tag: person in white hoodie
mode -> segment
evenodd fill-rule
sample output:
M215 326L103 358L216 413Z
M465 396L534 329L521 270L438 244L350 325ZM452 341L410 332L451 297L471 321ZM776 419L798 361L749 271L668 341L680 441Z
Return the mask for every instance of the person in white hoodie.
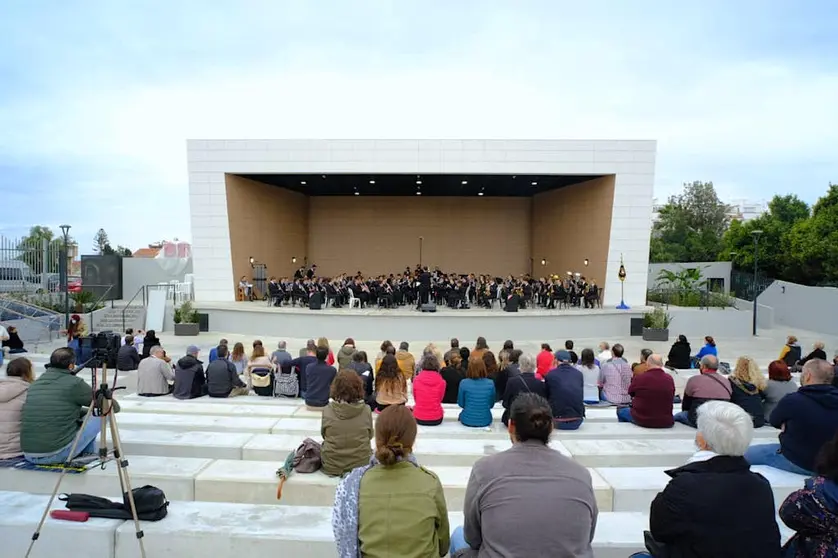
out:
M597 360L600 367L601 367L612 358L612 354L610 344L604 341L599 344L599 348L600 352L597 356Z
M20 445L21 415L29 387L34 380L32 362L25 358L18 358L9 362L6 372L7 377L0 378L0 459L8 459L22 456L23 452Z

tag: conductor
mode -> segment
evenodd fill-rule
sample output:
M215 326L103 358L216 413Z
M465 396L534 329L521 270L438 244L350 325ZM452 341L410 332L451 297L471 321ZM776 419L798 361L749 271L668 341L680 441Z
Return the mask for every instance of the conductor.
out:
M431 275L428 270L428 266L424 266L418 277L419 288L419 292L417 309L421 308L422 305L428 303L429 299L431 284Z

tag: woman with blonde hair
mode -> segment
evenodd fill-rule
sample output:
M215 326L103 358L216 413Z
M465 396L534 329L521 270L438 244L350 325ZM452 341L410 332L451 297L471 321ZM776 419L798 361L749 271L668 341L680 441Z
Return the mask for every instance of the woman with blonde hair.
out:
M248 362L247 358L244 351L244 345L240 342L236 342L230 355L230 360L234 365L238 374L241 375L245 374Z
M256 394L262 396L273 396L273 380L276 367L271 361L270 357L266 353L263 344L259 339L253 342L253 350L250 358L246 366L246 373L248 388L252 387Z
M335 358L334 354L330 348L328 339L324 337L317 338L316 345L317 347L324 348L328 350L328 355L326 363L331 366L335 364Z
M759 428L765 424L765 416L763 407L764 393L766 386L766 380L755 361L751 357L743 356L738 359L735 368L728 378L732 389L731 396L731 402L739 406L751 415L754 427Z

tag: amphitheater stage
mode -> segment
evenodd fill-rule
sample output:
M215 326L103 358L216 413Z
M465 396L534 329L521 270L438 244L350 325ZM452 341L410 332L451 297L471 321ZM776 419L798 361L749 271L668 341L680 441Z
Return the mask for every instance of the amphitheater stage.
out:
M322 336L332 339L351 337L356 339L381 340L425 339L439 341L454 337L471 340L481 335L491 341L553 339L562 337L611 339L629 337L631 318L641 318L647 307L639 306L628 310L606 309L565 309L559 310L527 309L514 313L508 313L496 308L492 310L482 309L454 310L440 306L436 313L423 313L407 307L391 309L335 309L313 310L297 307L270 307L264 302L197 302L195 306L198 312L209 314L209 331L233 332L258 336L288 336L298 338L314 338Z

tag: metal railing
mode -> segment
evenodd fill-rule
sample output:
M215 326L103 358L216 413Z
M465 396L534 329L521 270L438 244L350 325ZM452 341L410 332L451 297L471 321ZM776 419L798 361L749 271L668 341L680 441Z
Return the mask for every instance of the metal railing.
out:
M0 321L25 320L30 323L36 324L41 331L46 331L47 340L51 342L55 333L56 338L61 328L62 317L59 313L30 304L6 297L0 297ZM42 341L42 334L39 334L37 338L25 335L21 337L24 342L31 342L38 343ZM17 328L26 332L30 328Z
M731 291L737 298L749 301L753 301L774 282L774 278L758 275L755 282L753 273L737 270L733 270L731 274Z
M152 289L167 289L167 299L169 294L169 290L175 286L168 284L147 284L140 287L128 302L122 309L122 329L124 332L127 327L126 313L136 301L138 296L142 294L142 307L145 308L148 302L148 292Z

